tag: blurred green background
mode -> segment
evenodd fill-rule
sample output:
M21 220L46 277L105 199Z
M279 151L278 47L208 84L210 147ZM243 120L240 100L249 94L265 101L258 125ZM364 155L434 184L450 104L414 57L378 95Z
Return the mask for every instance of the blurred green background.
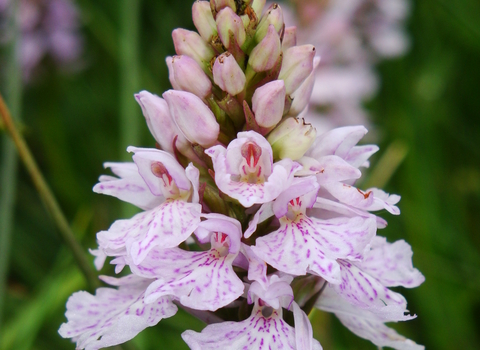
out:
M406 157L384 188L387 192L401 194L400 217L386 216L390 226L380 232L391 241L404 238L412 245L414 265L426 275L426 283L414 290L400 290L407 298L411 312L419 316L413 321L393 325L400 333L431 349L480 349L480 114L480 3L476 0L424 0L413 2L408 28L412 41L411 49L406 56L383 62L378 66L382 81L380 93L367 105L379 130L381 151L373 158L372 168L387 150L399 145L408 150ZM132 208L125 208L114 198L94 194L91 189L100 174L104 173L102 162L129 159L125 150L128 145L154 146L132 93L145 89L159 95L169 87L165 57L174 53L171 32L176 27L193 28L191 17L191 1L117 0L77 0L82 18L82 33L84 40L83 69L69 74L62 73L47 59L42 62L44 69L39 79L21 89L21 102L14 82L19 80L8 60L10 47L2 45L2 78L0 90L10 103L13 113L21 117L21 129L42 171L53 190L84 249L95 248L95 233L108 227L116 218L131 216ZM0 258L5 274L6 288L0 289L3 306L0 328L0 349L74 349L74 344L58 335L57 330L64 320L65 303L70 293L88 287L67 249L61 242L56 227L44 208L27 173L20 163L17 172L1 180L2 201L13 188L13 204L4 210L2 218L13 216L12 232L9 240L2 231L3 247L10 247ZM201 330L204 325L180 311L176 316L144 331L124 349L187 349L179 334L186 328ZM325 349L375 349L372 344L353 335L331 315L318 312L314 318L315 333ZM2 172L6 169L5 147L7 136L2 131ZM107 267L101 273L112 273Z

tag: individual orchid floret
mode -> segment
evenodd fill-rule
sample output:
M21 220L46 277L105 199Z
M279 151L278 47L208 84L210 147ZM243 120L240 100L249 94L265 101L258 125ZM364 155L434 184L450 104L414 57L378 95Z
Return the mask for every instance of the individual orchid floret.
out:
M117 279L105 276L101 280L111 285L118 286L118 289L108 288L98 288L95 296L84 291L76 292L68 299L66 315L68 322L63 324L58 331L63 338L72 338L77 344L76 349L94 350L123 343L133 338L144 329L156 325L161 319L170 317L177 313L177 306L173 304L171 297L165 296L146 304L144 299L145 289L153 281L132 275Z
M165 200L161 204L151 209L136 215L132 219L118 220L106 231L99 232L97 236L100 248L108 255L115 256L130 255L136 265L143 260L150 250L157 246L164 248L174 247L188 238L201 220L198 215L201 211L201 206L198 202L198 182L199 172L192 164L185 169L178 163L172 155L166 152L154 149L145 149L129 147L128 151L135 152L133 158L140 174L151 193Z
M267 140L271 144L274 158L277 159L287 159L298 160L306 153L315 140L316 134L316 129L302 119L290 117L283 121L268 135Z
M179 28L172 31L172 37L174 42L175 50L178 55L186 55L194 59L207 74L209 71L210 61L215 55L213 48L203 40L198 33Z
M177 90L183 90L194 94L203 99L204 99L211 94L212 86L211 81L196 61L188 56L184 55L167 57L167 63L169 70L169 76L172 86Z
M269 25L267 33L260 43L253 49L250 55L248 62L249 66L256 72L261 72L269 70L273 68L277 62L281 54L281 45L280 38L278 34L273 25Z
M217 26L214 18L212 13L209 1L195 1L192 7L192 16L193 22L200 35L205 41L209 42L213 36L217 34Z
M215 175L215 181L219 189L229 196L236 199L245 207L250 207L254 204L270 202L276 198L282 191L290 186L295 172L299 169L298 164L289 159L285 159L279 162L273 163L273 155L271 146L264 137L253 131L239 132L237 138L230 143L227 148L219 145L206 149L206 154L212 158Z
M256 30L255 37L256 41L259 42L264 38L268 31L269 25L273 25L276 31L280 34L280 31L283 29L284 23L283 13L281 8L276 2L268 8L266 13L262 17L258 25Z
M191 143L198 144L206 148L211 146L216 143L220 131L220 127L213 113L203 102L200 98L193 94L185 91L168 90L163 96L167 103L172 117L176 124L183 134Z
M341 283L340 266L336 259L361 260L371 240L375 235L376 230L375 219L359 217L350 218L340 217L324 220L306 216L306 209L311 208L315 202L319 186L314 176L313 177L296 178L290 187L283 192L275 201L272 207L274 215L279 219L280 227L275 231L256 239L255 246L250 247L254 253L270 265L283 272L298 276L310 273L317 275L332 283ZM255 231L256 223L260 220L253 218L244 236L247 237Z
M241 226L237 220L216 213L201 215L208 219L201 222L195 232L201 243L210 242L211 248L206 251L186 251L179 248L165 249L153 249L141 263L131 267L134 273L145 278L153 278L157 280L149 285L145 293L146 302L153 301L161 297L170 295L179 300L182 305L199 310L209 310L214 311L232 302L242 295L244 290L244 285L233 269L232 265L240 250Z
M214 81L221 89L225 91L232 96L234 96L238 94L244 90L246 79L245 74L238 64L233 55L227 51L217 57L213 66L213 77Z
M280 71L279 78L285 81L286 92L288 96L297 89L310 74L313 70L313 59L315 55L315 47L312 45L303 45L301 46L294 46L286 50L283 57L282 66Z
M226 7L219 11L216 17L216 21L218 33L219 37L225 48L229 49L232 44L230 41L234 39L240 48L246 40L246 33L241 19L230 7Z
M383 319L371 311L359 308L349 303L335 292L332 288L326 288L314 306L325 311L334 313L343 325L359 337L369 340L378 347L389 347L400 350L423 350L424 346L418 344L402 336L392 329L386 326L384 322L396 322L400 320L396 319ZM411 319L413 317L405 317L403 320Z
M279 123L283 115L286 93L284 83L282 80L275 80L264 85L256 89L252 99L252 109L255 114L255 120L258 125L265 128L273 128Z
M192 350L229 349L274 349L321 350L322 348L319 342L313 338L312 328L308 318L293 300L293 292L289 284L291 277L287 277L287 281L283 278L276 275L270 275L266 289L256 282L252 283L249 292L249 302L254 304L251 316L242 322L226 322L209 325L199 333L189 330L183 333L182 337ZM288 325L282 318L283 312L282 307L287 309L292 308L294 313L295 329Z

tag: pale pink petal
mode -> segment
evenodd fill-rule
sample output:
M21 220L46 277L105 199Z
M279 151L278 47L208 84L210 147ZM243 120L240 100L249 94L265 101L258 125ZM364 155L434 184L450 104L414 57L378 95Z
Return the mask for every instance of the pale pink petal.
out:
M362 126L350 126L348 127L343 127L334 129L318 136L314 144L311 148L307 155L318 160L320 157L328 155L336 155L343 159L347 156L350 151L367 132L366 128Z
M112 172L120 177L107 176L107 175L100 176L99 181L93 188L94 192L108 195L116 197L126 202L133 204L142 209L146 210L151 209L160 204L166 199L162 196L159 196L152 194L142 177L139 174L137 166L133 163L104 163L105 168L111 168Z
M294 317L296 342L296 350L310 350L315 349L322 350L320 343L313 338L313 333L312 326L307 316L304 311L300 308L296 302L292 303Z
M63 324L58 331L63 338L72 338L77 344L77 349L94 350L123 343L131 339L144 329L155 325L163 318L171 317L177 312L177 308L172 302L170 297L162 297L149 304L144 303L144 292L151 280L144 279L131 275L119 280L120 289L106 288L98 288L95 296L83 291L75 293L68 299L66 315L68 322Z
M412 260L413 253L410 245L403 240L400 240L393 243L388 243L384 237L376 236L372 242L371 250L366 253L363 261L357 263L361 270L375 278L385 286L389 287L400 286L411 288L416 287L423 283L425 278L418 270L413 267Z
M345 260L338 260L340 266L342 283L335 285L330 285L333 289L350 303L361 308L370 310L379 316L385 319L391 320L392 318L403 319L403 315L406 310L406 300L401 294L394 292L385 287L382 283L352 263Z
M304 168L296 173L297 176L316 175L318 183L321 185L325 184L323 183L336 182L361 178L361 172L355 167L351 165L341 158L334 155L330 155L321 157L317 160L313 158L304 156L298 161Z
M323 188L329 192L333 196L341 202L357 208L369 211L376 211L384 209L395 215L400 215L400 210L395 205L400 200L400 196L396 195L390 195L380 190L374 188L363 191L353 186L338 182L336 183L332 183L324 184Z
M314 217L321 219L327 219L338 216L338 214L348 217L354 217L358 216L362 217L367 218L373 217L376 221L377 228L380 229L387 227L387 222L383 218L374 215L370 213L345 204L321 197L317 197L316 202L314 205L313 209L308 212L309 216Z
M274 215L273 209L272 206L272 202L270 202L262 205L257 211L252 219L249 223L247 230L243 233L245 238L249 238L256 230L258 224L261 223L270 217Z
M322 293L314 306L325 311L334 313L345 326L354 333L361 337L369 340L376 345L380 347L390 347L401 350L420 350L425 348L400 335L393 330L385 326L384 322L395 321L405 321L414 318L414 316L405 316L399 319L383 319L368 310L362 309L349 303L335 292L332 288L327 287Z

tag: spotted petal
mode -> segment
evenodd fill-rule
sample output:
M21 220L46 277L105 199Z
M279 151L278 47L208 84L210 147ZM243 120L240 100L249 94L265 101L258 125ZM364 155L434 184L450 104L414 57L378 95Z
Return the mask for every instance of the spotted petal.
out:
M150 302L166 295L172 295L179 299L182 305L199 310L209 310L214 311L230 303L242 295L245 286L233 270L232 264L237 254L228 254L222 257L216 249L199 252L184 251L178 248L160 250L154 249L141 264L133 268L134 273L143 275L154 276L159 278L146 289L146 301Z
M335 260L340 258L361 259L366 248L375 234L375 222L373 218L366 219L361 217L349 218L336 218L328 220L318 220L299 213L294 222L282 218L280 229L256 240L256 245L251 248L256 254L272 266L281 271L295 275L304 275L308 272L318 275L332 283L340 283L340 267Z
M394 321L402 321L412 319L414 316L405 316L403 319L383 320L377 315L367 310L354 306L341 297L331 288L327 287L322 293L315 306L320 309L325 311L334 313L345 326L351 331L358 336L369 340L379 347L390 347L400 350L421 350L425 348L400 335L394 330L386 326L383 322Z
M138 264L148 253L153 247L158 246L165 248L175 247L190 236L200 221L198 214L201 210L201 205L197 203L189 203L179 200L167 200L166 202L151 210L137 214L133 218L126 220L118 220L112 224L108 231L98 232L97 237L100 247L109 255L120 255L127 252L131 255L135 264Z
M358 266L365 272L374 277L385 286L390 287L397 286L401 286L409 288L417 287L424 282L425 278L417 269L413 268L412 259L413 252L409 244L402 240L397 241L393 243L388 243L384 237L377 236L373 239L371 250L367 252L364 260L358 263Z
M120 279L104 278L106 282L117 285L120 289L106 288L98 288L95 296L83 291L74 293L68 300L66 315L68 322L63 324L58 331L63 338L72 338L77 344L77 349L94 350L123 343L131 339L144 329L156 325L161 319L171 317L177 312L177 308L172 302L170 297L164 296L146 305L144 298L145 289L151 281L132 275Z
M342 282L337 285L332 285L333 289L350 303L361 308L370 310L383 319L402 319L406 310L406 300L401 294L391 291L376 279L368 274L352 263L344 260L339 261Z

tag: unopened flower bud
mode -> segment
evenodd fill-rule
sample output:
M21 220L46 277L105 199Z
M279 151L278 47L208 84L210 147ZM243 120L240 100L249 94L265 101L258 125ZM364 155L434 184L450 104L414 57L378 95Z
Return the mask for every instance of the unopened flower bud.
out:
M284 23L283 12L281 8L278 4L274 3L269 8L265 14L262 17L257 28L255 36L256 41L259 42L264 38L267 33L269 25L273 25L278 34L283 27Z
M169 77L173 76L173 83L171 79L172 86L176 85L179 90L188 91L202 98L204 98L211 93L212 84L208 76L204 72L196 61L188 56L184 55L180 55L167 58L167 65L169 69Z
M172 32L172 37L174 42L175 50L178 55L186 55L194 59L202 68L207 73L210 61L215 54L211 46L206 43L198 33L180 28L176 29Z
M212 111L204 104L200 98L193 94L185 91L169 90L162 95L167 103L172 117L179 129L190 142L198 144L205 148L213 145L217 139L219 134L219 125Z
M269 27L266 36L262 40L252 51L249 58L248 64L252 67L254 71L259 72L265 71L273 68L281 52L281 45L279 36L273 25L269 25Z
M295 26L285 27L285 29L282 44L282 50L285 52L287 49L296 45L296 28Z
M265 5L266 1L267 0L253 0L251 6L258 18L262 15L263 9Z
M239 66L234 57L228 51L217 57L213 66L213 75L214 81L222 90L226 91L230 95L234 96L243 91L245 85L246 79L245 74Z
M234 0L210 0L210 2L211 10L215 12L216 13L220 12L222 9L227 8L227 7L232 9L235 13L236 11L236 5Z
M286 50L283 57L282 66L279 76L279 79L285 80L286 93L289 95L297 89L313 70L313 58L315 54L315 47L312 45L304 45L300 46L295 46Z
M252 98L252 109L255 114L255 119L258 125L265 128L271 128L280 122L283 114L285 99L285 86L283 80L275 80L257 88Z
M217 26L211 10L209 1L195 1L192 7L192 16L194 24L200 35L205 41L209 42L213 36L217 34Z
M166 61L169 73L169 80L174 90L182 90L177 82L176 82L173 68L172 61L172 56L167 56Z
M231 38L230 32L233 33L234 38L238 44L238 46L242 46L246 38L246 34L245 29L243 23L241 19L230 7L226 7L220 11L217 15L216 20L217 28L219 37L223 44L227 49L231 46L230 42Z
M142 91L135 95L135 98L139 104L145 117L149 130L163 151L174 153L174 142L176 136L177 138L175 145L177 149L188 157L192 156L191 155L190 143L185 138L176 125L170 114L169 108L167 102L162 98L147 91Z
M280 124L268 135L267 139L272 146L273 154L275 159L283 159L288 158L294 160L300 159L311 146L315 140L316 134L316 129L310 124L304 122L304 119L300 119L291 117L286 119Z
M289 111L289 115L297 115L305 109L309 102L313 89L315 81L315 71L317 67L320 62L320 57L314 57L314 67L312 71L308 77L304 81L297 90L296 90L290 95L293 100Z

